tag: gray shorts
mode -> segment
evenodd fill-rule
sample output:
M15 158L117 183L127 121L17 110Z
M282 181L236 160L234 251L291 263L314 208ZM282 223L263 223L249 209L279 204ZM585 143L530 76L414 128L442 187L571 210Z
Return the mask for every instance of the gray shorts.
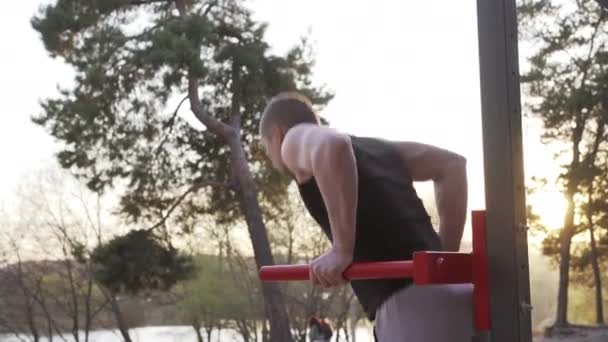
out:
M383 303L376 313L376 335L379 342L471 342L474 334L473 319L473 303L472 294L473 286L469 284L457 284L453 285L440 285L418 286L413 285L396 293Z

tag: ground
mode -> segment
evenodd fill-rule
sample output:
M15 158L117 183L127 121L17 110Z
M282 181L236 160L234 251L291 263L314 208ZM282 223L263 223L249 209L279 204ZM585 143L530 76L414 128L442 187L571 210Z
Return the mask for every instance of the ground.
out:
M534 338L534 342L608 342L608 328L604 329L573 329L572 334L568 336L547 338L541 337Z
M132 329L131 334L134 342L195 342L196 338L191 328L182 326L166 326L164 327L147 327ZM590 330L578 331L574 334L567 337L557 338L544 338L540 336L534 338L534 342L608 342L608 329L600 330ZM89 342L119 342L122 340L116 331L110 331L109 330L92 332ZM357 332L357 342L371 342L372 338L369 330L362 327ZM231 342L242 341L233 332L227 331L223 331L219 340L223 342ZM0 335L0 342L16 342L31 341L27 336L21 336L21 338L17 338L13 336ZM61 340L67 342L71 342L75 340L71 337L66 336L65 340L56 338L53 340ZM217 341L217 335L214 334L212 341ZM48 339L44 338L40 342L48 342Z

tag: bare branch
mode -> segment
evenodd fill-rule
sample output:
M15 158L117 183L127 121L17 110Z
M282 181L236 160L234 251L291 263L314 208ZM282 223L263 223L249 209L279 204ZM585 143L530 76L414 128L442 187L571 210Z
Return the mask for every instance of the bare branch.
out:
M91 317L91 318L95 317L105 309L109 304L110 303L108 299L106 297L106 299L97 309L92 312Z
M207 5L207 7L203 13L203 16L207 16L212 8L214 7L218 4L219 0L216 0L211 3Z
M97 228L96 232L97 244L101 245L102 238L102 234L101 213L101 196L98 194L96 194L96 216Z
M79 201L83 211L86 217L87 222L93 231L97 232L98 230L92 216L89 208L87 204L84 199L85 195L82 187L78 186L78 194L74 196ZM83 232L85 245L87 245L89 241L89 236L87 231L82 226ZM98 200L100 195L96 193ZM99 199L96 203L99 205Z
M159 227L164 225L170 216L173 212L189 194L196 192L202 188L208 186L221 187L225 187L227 188L231 186L230 184L211 180L196 180L194 184L187 189L183 194L178 197L169 209L164 215L158 223L147 229L149 231L155 230Z

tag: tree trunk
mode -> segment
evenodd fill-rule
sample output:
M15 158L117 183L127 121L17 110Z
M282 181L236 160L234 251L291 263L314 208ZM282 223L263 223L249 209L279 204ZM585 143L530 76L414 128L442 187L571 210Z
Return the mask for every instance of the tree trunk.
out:
M213 329L211 328L206 328L207 337L207 341L210 342L211 342L211 338ZM219 332L219 330L217 331ZM219 333L217 334L219 335Z
M26 281L21 259L17 253L18 260L16 272L15 276L17 277L16 279L21 288L21 293L23 296L25 306L24 311L26 321L34 342L38 342L40 338L39 333L34 315L35 315L34 301L36 300L36 294L32 293L28 288Z
M243 337L243 342L250 342L250 333L247 325L246 318L242 318L242 319L237 318L235 321L237 326L237 329L241 335L242 339Z
M78 295L73 272L73 266L68 253L65 246L63 246L63 251L66 258L65 262L66 266L70 290L70 295L72 303L71 307L72 321L72 334L75 342L79 342L79 328L80 324L79 319L80 309L79 311Z
M240 140L240 134L236 134L229 143L231 151L231 164L238 186L241 208L244 214L253 248L256 264L258 268L262 266L274 264L274 260L271 250L266 228L264 224L257 196L257 190L242 146ZM262 283L262 291L265 302L265 310L270 322L271 341L289 342L293 341L291 334L286 306L282 292L278 284L274 283Z
M597 325L604 325L603 299L601 273L599 265L597 245L595 238L594 230L593 207L594 179L590 179L590 183L588 197L588 201L586 213L589 229L591 245L592 268L594 277L595 291L596 321ZM601 143L604 139L605 125L608 120L608 116L598 121L598 126L593 148L591 153L592 157L591 159L595 164L596 157Z
M563 229L560 235L560 255L558 301L556 321L553 327L560 328L568 326L568 298L569 278L570 262L571 256L570 251L572 238L574 234L574 192L569 191L567 195L568 205Z
M129 328L123 317L122 312L116 299L115 293L109 293L109 298L112 310L114 314L118 328L123 338L124 342L132 342L129 332Z
M26 308L25 312L27 320L27 323L34 342L38 342L40 340L40 336L37 328L34 316L34 310L33 305L31 302L32 299L25 297L26 303Z
M56 322L53 318L53 314L50 311L44 299L43 291L39 282L36 293L32 294L32 298L36 301L38 305L41 309L46 319L49 339L49 342L53 341L53 329L59 337L63 338L63 334L61 330Z
M50 318L50 317L47 316L47 331L49 342L52 342L53 340L53 324Z
M197 342L204 342L203 335L202 337L201 329L200 325L194 324L192 324L192 328L193 328L196 334L197 340ZM210 341L210 338L208 338L208 341Z
M600 325L604 325L605 321L604 319L603 304L602 283L600 270L599 266L598 257L597 246L594 233L594 229L592 217L588 215L589 221L589 229L591 244L592 267L594 276L595 294L596 321L596 324Z
M275 264L258 200L256 187L241 141L240 128L240 66L233 60L232 71L232 81L231 88L232 96L230 124L224 123L208 115L202 107L198 91L199 81L189 73L188 80L188 90L191 109L199 121L215 134L222 137L229 146L231 154L231 169L234 180L238 183L237 188L241 210L244 214L253 248L255 260L258 267ZM263 283L262 287L266 316L270 319L271 341L289 342L293 341L290 331L289 321L284 298L279 286L275 283ZM186 16L188 7L186 0L175 0L180 16Z
M84 326L85 342L89 342L89 337L93 318L93 314L91 309L93 297L93 272L90 263L87 263L86 268L87 266L87 272L86 276L87 278L87 287L85 300L84 304L85 318Z
M267 325L268 323L266 319L263 320L262 331L262 342L269 342L268 326Z

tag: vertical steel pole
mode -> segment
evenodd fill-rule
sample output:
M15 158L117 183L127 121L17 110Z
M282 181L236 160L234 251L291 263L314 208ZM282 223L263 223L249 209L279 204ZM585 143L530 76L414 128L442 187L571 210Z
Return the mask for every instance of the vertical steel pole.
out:
M477 0L478 28L483 137L486 199L487 239L489 270L490 306L492 326L491 342L531 342L531 331L529 277L526 228L521 116L518 58L518 38L515 0Z

